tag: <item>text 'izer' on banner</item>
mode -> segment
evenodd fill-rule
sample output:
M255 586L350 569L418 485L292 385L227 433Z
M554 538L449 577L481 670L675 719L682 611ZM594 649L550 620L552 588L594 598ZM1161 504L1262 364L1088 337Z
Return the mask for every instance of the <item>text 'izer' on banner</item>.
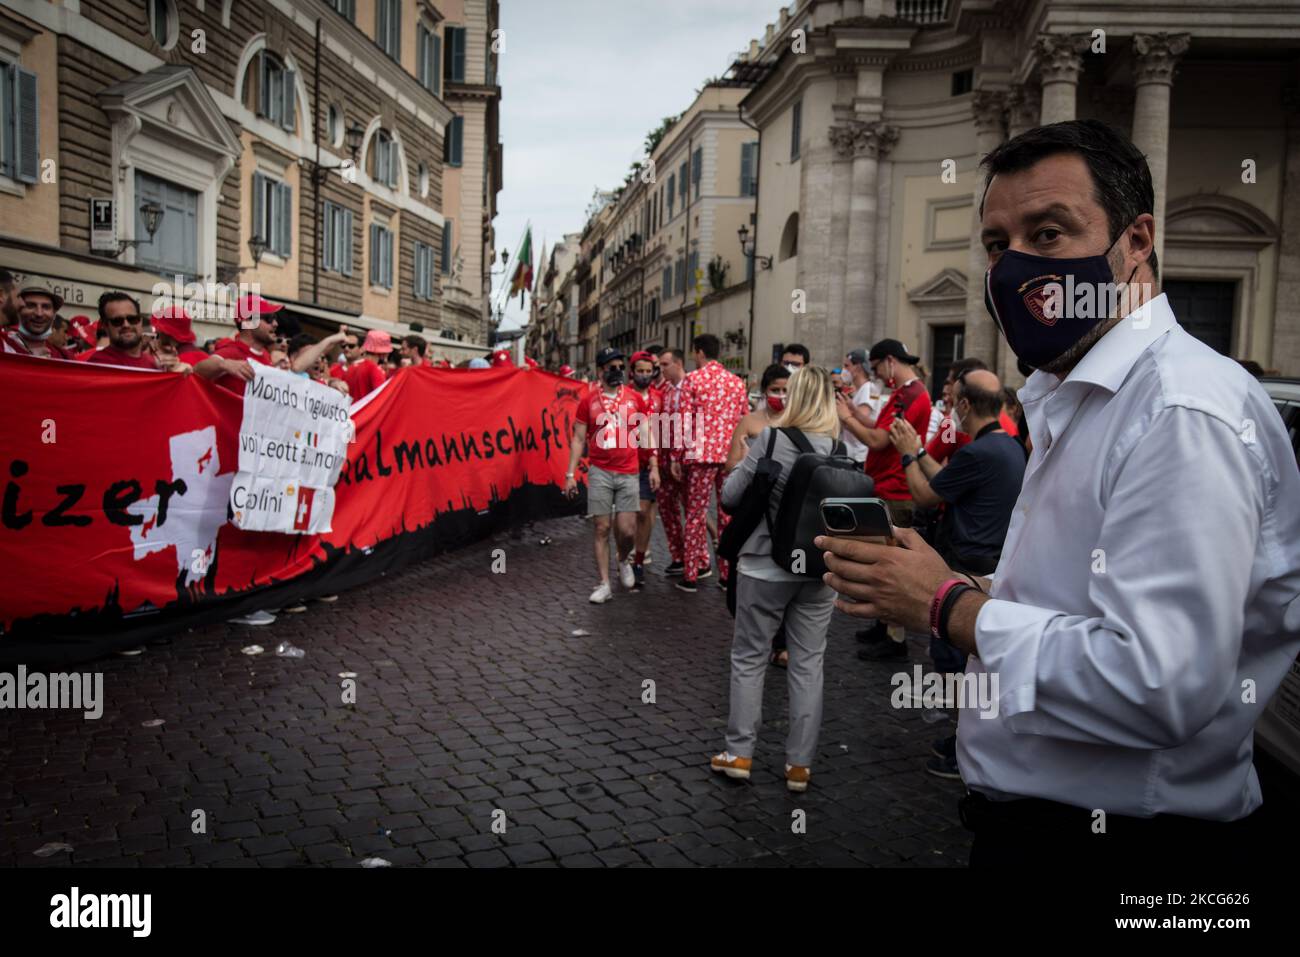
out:
M334 489L355 431L349 416L350 398L306 377L254 363L255 378L246 384L243 416L239 439L239 468L231 486L230 503L235 525L244 530L308 534L330 532L334 505Z

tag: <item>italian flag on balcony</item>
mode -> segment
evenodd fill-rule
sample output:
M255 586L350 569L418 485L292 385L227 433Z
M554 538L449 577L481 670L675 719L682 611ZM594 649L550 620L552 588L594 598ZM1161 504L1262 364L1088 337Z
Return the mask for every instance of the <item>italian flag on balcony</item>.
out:
M533 270L531 244L531 225L526 231L522 244L516 258L515 272L512 278L510 293L512 298L518 292L522 302L524 290L531 292L533 281Z

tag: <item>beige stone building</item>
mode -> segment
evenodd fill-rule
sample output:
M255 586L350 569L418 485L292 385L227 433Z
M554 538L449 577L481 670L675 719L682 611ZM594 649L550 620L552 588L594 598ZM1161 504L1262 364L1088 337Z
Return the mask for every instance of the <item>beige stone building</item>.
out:
M500 142L498 62L503 39L499 27L499 0L437 0L437 9L442 15L443 97L453 114L444 143L443 213L449 224L449 271L444 288L444 309L459 327L496 329L491 309L491 272L495 259L495 220L498 196L503 184L503 150Z
M1128 132L1148 156L1156 186L1159 257L1165 289L1183 326L1221 351L1300 376L1300 6L1286 4L1192 0L1173 6L1104 0L795 0L734 65L728 77L754 85L740 106L762 134L755 253L772 257L772 268L757 270L752 365L760 369L784 342L802 341L819 362L838 366L846 349L894 336L918 351L936 379L958 355L981 355L1016 384L1013 358L982 306L984 254L977 241L978 160L1003 139L1039 123L1094 116Z
M723 340L723 363L742 374L748 371L749 295L749 266L740 245L739 230L751 224L757 183L757 132L742 120L738 107L749 87L735 81L713 81L705 85L695 99L664 134L640 168L634 170L615 200L604 253L601 340L630 351L652 344L688 349L693 335L709 332Z
M569 362L570 339L576 339L579 301L578 286L575 280L576 269L581 252L581 233L566 235L548 251L543 249L530 301L530 318L526 328L525 354L537 360L546 368L554 370Z
M333 331L340 323L399 335L417 331L433 343L433 354L458 359L484 351L488 334L486 306L448 308L443 285L450 285L456 217L465 207L447 202L444 159L456 115L443 97L461 94L459 81L443 82L452 62L468 61L473 44L453 37L458 24L428 0L4 0L0 2L0 262L23 280L54 287L68 301L62 314L92 314L104 289L122 289L138 296L147 310L157 299L185 297L197 315L200 338L230 335L225 292L254 286L317 335ZM491 202L479 202L471 211L474 270L489 268L479 243L490 245ZM499 161L494 119L483 119L474 150ZM483 282L468 283L484 305ZM449 62L447 46L467 52Z

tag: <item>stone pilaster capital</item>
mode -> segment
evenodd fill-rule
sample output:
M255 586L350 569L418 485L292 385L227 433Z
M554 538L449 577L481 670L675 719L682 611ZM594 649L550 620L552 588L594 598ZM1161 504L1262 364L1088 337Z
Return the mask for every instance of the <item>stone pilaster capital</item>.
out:
M977 90L973 92L971 104L974 123L977 132L1000 131L1004 115L1008 102L1008 96L1004 91L988 90Z
M1038 125L1041 113L1041 105L1042 97L1040 84L1032 82L1013 86L1007 94L1007 105L1011 126L1018 128L1026 128Z
M832 145L837 155L842 158L851 158L854 152L854 130L852 124L840 124L829 127L829 137Z
M869 141L865 147L869 155L879 158L884 158L893 149L899 138L900 132L898 128L882 122L870 124L871 132Z
M1082 54L1089 48L1089 38L1087 34L1040 34L1035 40L1034 47L1043 83L1065 82L1076 83L1082 70Z
M1135 56L1135 84L1140 85L1152 83L1170 84L1178 61L1190 46L1190 34L1133 34L1133 45Z

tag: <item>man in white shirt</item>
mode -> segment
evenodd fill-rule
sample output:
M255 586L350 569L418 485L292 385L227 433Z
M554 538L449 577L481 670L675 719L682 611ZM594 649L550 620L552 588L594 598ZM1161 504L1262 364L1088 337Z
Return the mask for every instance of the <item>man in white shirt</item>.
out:
M958 729L958 764L970 792L962 803L962 818L975 832L972 865L1029 867L1232 864L1253 853L1252 816L1263 801L1252 759L1252 730L1300 649L1300 477L1283 425L1267 394L1248 373L1182 330L1163 295L1157 295L1152 186L1146 160L1126 139L1096 121L1070 121L1027 131L984 158L991 176L982 207L982 238L989 256L985 301L1015 354L1038 369L1020 392L1034 445L994 580L963 583L911 530L898 530L903 549L826 538L830 584L843 595L842 610L935 632L971 654L967 675L989 691L979 709L963 708ZM1113 279L1130 289L1128 302L1090 314L1078 295L1103 292Z
M853 349L846 354L843 372L854 391L851 399L845 398L840 400L856 406L872 406L870 370L867 366L867 354L865 349ZM865 462L869 448L851 432L845 428L841 437L850 458L859 463ZM837 393L838 400L843 393Z

